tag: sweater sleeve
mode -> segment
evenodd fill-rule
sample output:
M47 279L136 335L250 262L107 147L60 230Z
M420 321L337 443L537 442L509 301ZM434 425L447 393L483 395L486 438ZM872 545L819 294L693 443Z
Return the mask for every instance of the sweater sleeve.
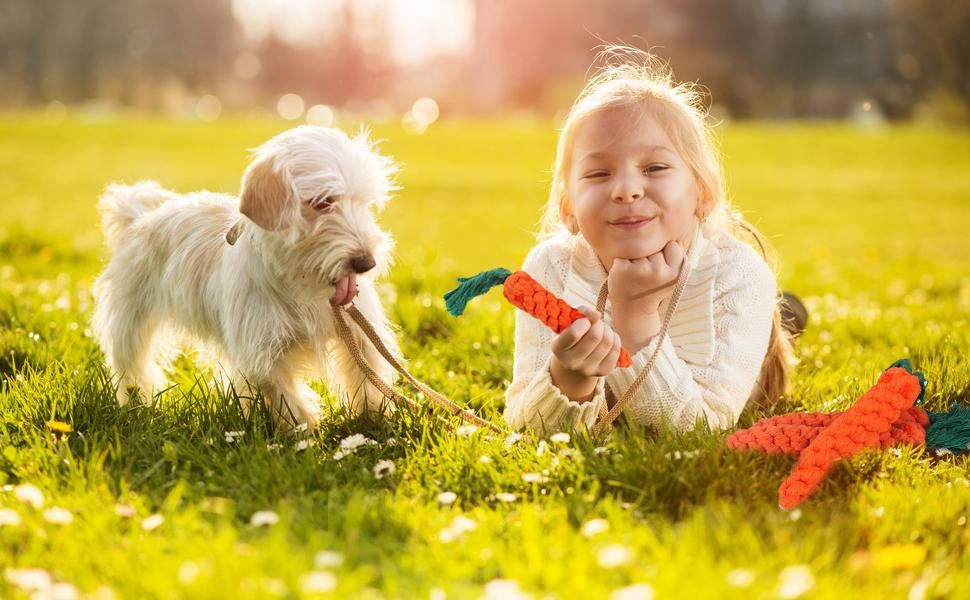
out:
M590 429L595 422L601 405L605 402L604 381L600 377L593 399L583 403L574 402L564 395L552 382L550 371L552 355L551 346L556 334L537 319L517 309L515 323L515 342L513 380L506 393L505 420L515 429L527 427L540 433L553 433L561 431L572 431L582 426ZM523 269L550 291L558 295L562 294L568 262L568 254L555 245L547 242L536 247L526 258Z
M777 285L775 277L768 265L747 246L725 249L713 283L714 287L707 309L713 320L701 319L683 325L678 333L703 337L702 327L713 327L712 344L709 360L696 362L696 353L681 351L668 335L662 341L655 365L625 410L637 423L657 427L666 419L675 430L682 431L694 428L698 418L704 418L712 429L728 428L735 425L756 384L768 347L772 319L777 300ZM618 397L625 393L657 348L659 336L633 356L632 368L616 370L606 379ZM692 314L701 312L702 306L689 308Z

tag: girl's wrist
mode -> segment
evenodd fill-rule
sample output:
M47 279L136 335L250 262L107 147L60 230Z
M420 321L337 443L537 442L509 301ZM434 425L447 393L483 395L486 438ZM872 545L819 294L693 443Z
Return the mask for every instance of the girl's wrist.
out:
M622 345L631 355L636 353L649 344L652 339L661 331L662 322L657 307L628 311L621 307L614 307L612 328L620 337Z
M571 401L580 403L590 402L595 394L599 377L585 375L567 368L554 354L550 366L550 374L553 385Z

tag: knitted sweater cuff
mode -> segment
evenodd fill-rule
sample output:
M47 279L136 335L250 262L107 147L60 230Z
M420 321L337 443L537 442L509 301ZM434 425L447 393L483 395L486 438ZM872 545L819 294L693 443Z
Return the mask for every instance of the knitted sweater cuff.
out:
M595 422L601 407L605 401L605 386L603 378L599 378L592 400L581 403L572 401L560 391L553 382L550 369L551 356L544 363L526 389L521 391L521 396L525 401L521 403L521 410L516 414L506 411L506 419L512 427L525 426L541 434L550 434L562 431L569 432L584 427L591 430Z

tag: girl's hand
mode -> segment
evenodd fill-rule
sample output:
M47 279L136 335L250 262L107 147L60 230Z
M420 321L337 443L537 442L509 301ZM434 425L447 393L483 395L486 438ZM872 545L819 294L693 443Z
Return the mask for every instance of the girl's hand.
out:
M612 304L613 324L622 341L623 346L632 354L639 352L661 330L661 319L659 315L659 308L662 301L669 297L679 275L685 256L682 246L676 240L666 244L662 251L642 259L615 259L609 273L609 293Z
M552 347L553 356L550 369L553 383L570 399L577 402L582 402L590 400L595 391L598 377L604 376L615 370L621 347L620 336L611 329L602 319L600 314L589 306L580 306L576 309L589 318L576 321L560 333L553 342Z
M622 309L632 309L637 312L656 313L662 300L669 296L678 277L685 255L681 244L677 241L669 241L661 251L647 257L633 260L615 258L608 275L610 297L615 311L618 307Z

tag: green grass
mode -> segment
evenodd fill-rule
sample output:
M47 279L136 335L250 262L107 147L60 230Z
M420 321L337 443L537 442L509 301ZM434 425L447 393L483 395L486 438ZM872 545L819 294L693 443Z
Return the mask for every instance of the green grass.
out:
M113 121L51 124L32 114L0 114L0 493L0 509L16 510L21 524L0 526L0 568L41 568L90 597L313 597L305 574L316 569L334 597L479 597L505 578L533 597L604 598L625 585L648 584L658 597L776 597L797 592L806 570L811 574L809 597L970 597L968 457L938 456L915 449L864 454L836 467L819 494L793 514L777 509L777 488L792 466L791 459L728 452L722 433L621 430L609 438L544 444L528 436L511 446L480 431L465 437L443 431L429 415L398 414L388 419L351 419L336 409L307 449L275 433L262 412L244 418L235 399L207 386L208 374L185 357L173 375L176 385L152 407L118 407L89 330L90 286L105 257L94 203L109 181L155 179L176 190L236 191L248 157L244 152L287 126L277 121L231 118L208 124L129 116ZM873 132L826 124L729 124L722 130L725 162L734 204L771 239L778 255L781 285L803 296L813 313L810 328L798 343L792 394L778 410L834 410L846 407L893 361L906 355L929 377L928 403L933 410L969 400L970 302L970 132L897 127ZM484 297L460 322L446 315L441 298L456 276L496 266L517 267L530 247L546 192L556 136L553 122L441 122L419 137L392 126L375 126L384 151L403 163L400 191L382 217L397 239L397 267L382 290L416 376L500 423L504 389L511 376L513 310L495 297ZM47 504L71 511L73 522L56 525L16 498L12 488L28 482L43 491ZM342 439L359 432L379 442L338 461L332 458ZM262 509L278 513L279 523L258 528L249 520ZM372 472L378 460L394 460L395 472L379 480ZM595 517L607 521L607 530L587 537L581 527ZM611 545L625 549L627 562L604 567ZM322 551L338 551L343 561L335 562L313 566ZM29 596L3 578L0 597ZM72 433L56 433L46 424L53 419L71 424ZM156 529L144 530L142 520L157 513L164 519ZM116 515L118 504L132 506L134 517ZM440 504L441 492L454 492L454 504ZM225 432L245 432L230 443Z

